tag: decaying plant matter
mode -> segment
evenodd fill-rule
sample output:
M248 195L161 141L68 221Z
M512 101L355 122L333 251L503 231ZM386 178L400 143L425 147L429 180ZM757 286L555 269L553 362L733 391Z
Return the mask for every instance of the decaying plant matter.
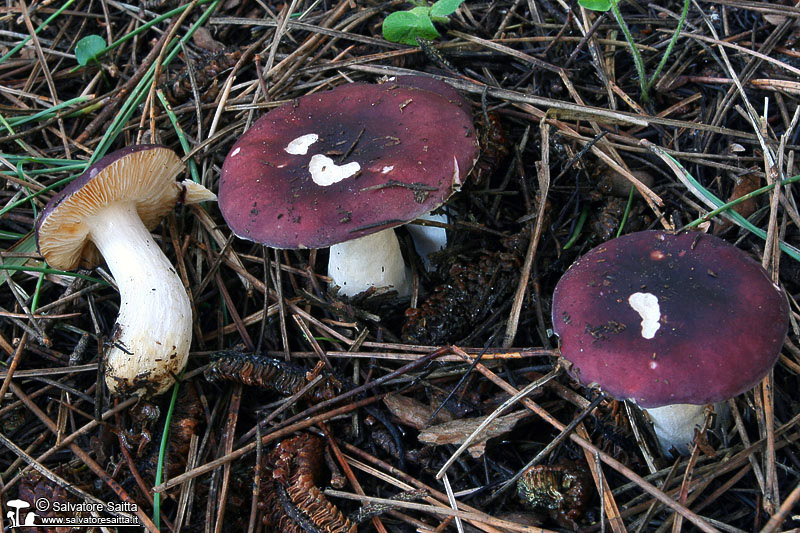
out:
M218 381L227 381L240 383L249 386L257 387L286 396L291 396L298 393L311 382L315 376L313 372L305 370L300 366L273 358L251 353L247 353L238 348L230 351L217 353L213 361L204 373L206 379L211 382ZM335 377L324 371L321 381L313 386L307 398L317 402L331 399L342 390L342 383Z
M264 498L258 507L264 516L263 524L272 530L288 533L300 533L310 531L316 531L328 533L355 533L357 530L355 525L323 495L318 485L322 482L323 452L324 441L319 437L308 434L303 434L280 442L267 458L265 466L266 472L261 488Z
M517 483L517 493L521 500L534 508L545 509L553 514L558 522L573 527L583 516L594 494L594 486L588 469L580 463L562 461L562 463L554 465L537 465L525 471Z
M444 283L434 288L432 293L419 307L406 310L402 334L403 341L414 344L437 345L457 342L469 334L474 328L506 305L519 279L519 272L522 262L521 253L525 240L518 235L505 240L501 251L479 253L477 258L456 258L447 271Z

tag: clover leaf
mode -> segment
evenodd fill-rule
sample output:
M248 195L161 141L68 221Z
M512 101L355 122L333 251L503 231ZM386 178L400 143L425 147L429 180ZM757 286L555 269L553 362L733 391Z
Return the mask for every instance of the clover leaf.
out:
M595 11L605 12L611 10L611 4L609 0L578 0L579 5L585 8L590 10Z
M455 12L465 0L439 0L431 6L424 5L415 7L409 10L391 13L383 22L382 32L385 39L391 42L398 42L414 46L418 44L417 39L433 40L440 35L433 23L444 23L448 21L448 16Z
M95 34L91 34L79 40L76 45L75 50L75 55L78 62L82 67L93 61L97 61L97 57L106 49L106 41L100 36Z

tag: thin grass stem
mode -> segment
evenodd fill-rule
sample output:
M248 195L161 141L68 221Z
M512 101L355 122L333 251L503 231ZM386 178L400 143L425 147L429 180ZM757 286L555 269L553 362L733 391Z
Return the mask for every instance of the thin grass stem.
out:
M654 85L655 81L665 66L672 51L677 41L688 15L690 4L690 0L685 0L682 13L677 26L663 55L657 67L652 75L647 82L647 87L648 93L650 88Z

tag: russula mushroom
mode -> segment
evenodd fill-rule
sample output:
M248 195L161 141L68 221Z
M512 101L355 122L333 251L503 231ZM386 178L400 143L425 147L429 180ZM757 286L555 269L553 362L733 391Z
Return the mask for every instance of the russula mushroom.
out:
M354 83L325 92L301 97L265 114L234 144L223 165L219 188L220 209L227 223L238 237L279 248L299 249L331 247L328 272L342 295L351 296L372 288L390 288L405 296L410 291L400 247L392 229L440 206L459 187L477 158L477 144L470 116L448 98L422 88L389 82L381 85Z
M703 405L725 401L755 386L775 364L788 330L788 306L783 291L772 282L760 264L735 247L712 235L686 233L677 235L656 231L643 231L607 241L584 255L563 275L554 292L552 314L554 329L560 338L562 355L571 365L571 373L585 384L596 384L615 398L632 400L647 411L665 454L673 447L685 455L694 437L694 429L703 422Z
M190 181L175 181L185 166L171 149L156 145L138 145L119 150L100 159L66 187L46 205L37 223L37 240L40 252L51 266L66 270L97 265L104 258L120 291L120 309L105 357L105 379L110 392L117 395L148 394L157 395L167 390L185 365L191 341L192 310L184 285L171 264L149 233L178 202L192 203L216 199L215 195L202 186Z
M429 256L442 250L447 246L447 234L444 228L436 226L427 226L413 223L406 226L406 227L412 239L417 254L421 260L425 270L429 272L434 270L434 265L430 260ZM450 222L447 213L427 213L417 217L417 220L436 222L446 224Z
M410 224L405 227L410 235L417 253L427 271L431 271L435 268L428 256L446 248L447 242L447 231L441 227L416 224ZM389 79L388 83L392 83L427 90L435 93L448 100L451 104L459 107L471 120L469 103L462 97L460 93L451 86L444 82L432 77L415 75L404 75L395 77ZM418 216L416 220L422 220L450 224L448 213L428 213Z

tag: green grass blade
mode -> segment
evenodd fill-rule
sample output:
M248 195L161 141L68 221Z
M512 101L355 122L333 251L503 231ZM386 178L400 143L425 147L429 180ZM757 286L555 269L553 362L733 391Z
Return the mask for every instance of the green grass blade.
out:
M187 154L191 152L191 148L188 142L181 126L171 107L167 101L161 89L158 89L156 93L170 120L175 130L184 153ZM190 158L188 162L193 181L199 184L199 174L196 163L193 158Z
M107 286L109 284L101 279L75 272L65 271L47 267L41 267L26 265L21 266L8 263L0 263L0 272L7 270L12 271L41 272L41 273L80 278L95 283L101 283ZM27 261L27 258L18 258ZM18 259L16 258L9 258L9 260L14 259Z
M659 147L647 142L648 148L656 153L676 170L676 175L684 184L691 193L708 205L713 206L712 210L724 215L734 222L763 240L766 240L767 232L757 227L740 214L725 207L727 204L698 182L678 161ZM800 249L779 240L779 248L800 263ZM769 190L766 186L763 190Z
M34 293L32 297L30 308L31 313L35 313L35 312L38 307L38 303L41 290L45 276L43 272L39 277L37 281Z
M2 157L13 163L21 162L26 163L48 165L63 165L65 166L80 163L85 164L85 161L77 160L50 158L41 158L25 155L0 153Z
M49 17L39 26L34 30L34 34L37 34L45 28L76 0L68 0L64 4ZM0 59L0 64L23 48L31 39L31 36L28 36L4 55Z
M628 26L623 17L618 5L617 0L610 0L611 6L611 10L618 24L622 31L631 52L640 82L640 87L643 101L647 102L649 98L647 83L647 78L643 60Z
M562 248L562 250L566 250L572 247L577 241L579 237L586 220L588 216L588 208L584 208L581 212L572 234L568 240Z
M85 102L91 99L89 96L80 96L57 104L49 108L28 116L10 118L6 121L12 126L18 126L25 123L37 121L41 119L47 119L56 114L60 110L73 105L77 105ZM8 131L12 134L14 133L10 130Z
M646 83L648 91L653 85L663 69L678 39L688 15L690 4L690 0L685 0L681 17L675 31L672 36L670 41L658 65L653 74Z
M620 237L623 231L625 225L629 216L636 190L635 187L631 187L625 209L617 232L616 237Z
M87 165L84 161L83 163L76 163L58 168L43 168L26 171L26 175L32 176L46 174L51 175L57 172L72 172L77 171L81 173L85 170ZM15 172L9 171L0 171L0 175L10 175L14 176L19 175Z
M710 219L729 210L737 205L774 189L776 184L774 183L750 192L736 199L726 203L708 213L704 216L697 219L686 225L685 228L693 228ZM785 179L779 182L782 186L800 181L800 175L796 175Z
M16 135L12 127L2 114L0 114L0 124L12 135ZM18 139L14 139L15 143L23 149L23 150L27 151L27 148L24 143L21 139L17 138Z
M169 406L164 423L164 428L160 445L155 480L153 485L159 485L161 482L167 446L168 446L169 429L178 394L180 378L174 384ZM160 499L161 493L157 492L153 495L153 522L160 530Z

